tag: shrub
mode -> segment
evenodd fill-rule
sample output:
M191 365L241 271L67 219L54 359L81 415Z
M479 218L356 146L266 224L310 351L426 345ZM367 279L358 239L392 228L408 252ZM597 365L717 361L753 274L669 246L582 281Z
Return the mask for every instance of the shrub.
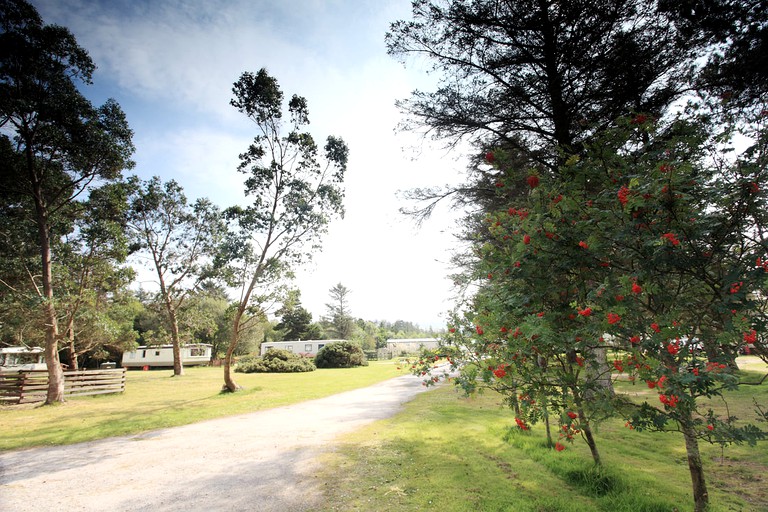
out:
M367 366L368 362L361 347L354 343L347 341L332 342L324 346L318 353L315 358L315 365L319 368L348 368L356 366Z
M316 368L311 359L303 357L290 351L279 349L269 349L263 357L247 357L240 360L235 369L236 372L245 373L282 373L305 372L314 371Z

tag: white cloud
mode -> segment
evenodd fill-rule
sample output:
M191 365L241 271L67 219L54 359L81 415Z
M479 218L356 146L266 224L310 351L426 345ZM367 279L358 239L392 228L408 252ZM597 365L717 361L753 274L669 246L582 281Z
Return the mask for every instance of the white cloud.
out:
M444 211L419 231L398 213L397 190L455 182L464 162L425 145L415 159L401 148L420 144L412 134L395 135L392 131L400 119L394 101L433 81L403 67L385 54L384 35L390 22L408 15L411 2L370 0L197 1L107 0L32 0L45 20L69 27L99 65L98 86L115 89L109 92L123 104L135 132L137 171L143 178L158 174L164 179L177 179L191 199L205 195L224 207L242 199L242 176L236 172L238 154L244 151L255 129L229 105L232 84L242 72L267 67L288 97L295 93L308 98L312 131L319 143L328 135L339 135L349 144L351 153L346 184L346 219L332 224L323 253L316 255L314 264L300 272L298 283L306 306L317 316L323 313L329 287L341 282L350 288L353 314L367 319L408 320L427 325L440 326L439 313L448 308L449 283L444 279L451 245L453 217Z

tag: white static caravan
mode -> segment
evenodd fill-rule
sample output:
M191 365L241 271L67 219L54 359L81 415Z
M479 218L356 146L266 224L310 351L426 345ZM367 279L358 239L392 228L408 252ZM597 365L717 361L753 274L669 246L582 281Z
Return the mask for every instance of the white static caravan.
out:
M439 348L439 339L435 338L412 338L408 339L388 339L386 343L387 344L387 348L393 355L406 354L413 354L418 353L423 349L433 350Z
M332 342L342 341L344 340L298 340L296 341L266 342L261 344L260 355L262 356L270 349L280 349L285 350L306 356L310 356L314 357L323 346Z
M169 344L167 345L149 346L140 346L135 350L131 352L124 352L122 359L121 366L125 368L164 367L173 367L173 346ZM208 344L190 344L180 347L182 362L184 366L189 366L206 364L210 362L212 350L212 345Z
M8 347L0 348L0 371L41 370L48 369L45 362L44 351L42 347L18 347Z

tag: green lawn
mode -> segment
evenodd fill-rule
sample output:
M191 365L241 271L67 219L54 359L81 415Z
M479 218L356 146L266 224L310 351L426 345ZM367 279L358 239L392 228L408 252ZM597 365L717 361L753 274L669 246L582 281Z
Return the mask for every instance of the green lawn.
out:
M529 433L515 429L511 410L500 406L500 396L489 393L466 400L449 385L416 397L397 417L376 423L343 438L341 448L324 457L324 470L318 477L325 482L326 504L321 510L350 511L354 510L399 511L438 510L442 512L485 511L577 512L584 511L626 512L693 510L684 442L679 434L639 432L627 429L622 421L612 420L597 427L597 441L606 469L595 472L586 443L578 442L558 453L544 445L544 427L538 424ZM719 446L701 445L713 512L768 510L768 447L765 443L754 446L731 446L722 451ZM753 417L753 398L763 405L768 405L768 383L758 387L744 387L728 396L731 413L743 418ZM619 392L645 393L644 386L636 386L620 382Z
M398 370L395 361L371 362L369 366L350 369L325 369L299 374L235 374L235 379L245 390L232 394L220 394L223 381L223 368L195 367L185 368L185 376L178 378L172 377L172 370L128 371L125 393L121 394L74 398L61 405L51 406L29 405L0 407L0 451L35 446L68 444L192 423L203 420L250 412L300 402L370 385L403 374L405 370Z
M597 428L597 442L606 466L602 472L594 471L587 447L580 441L559 453L545 447L543 426L535 425L530 433L516 431L511 411L500 406L500 398L490 392L467 400L448 384L414 399L396 417L375 423L340 439L341 446L323 458L323 471L317 475L326 491L324 510L437 511L631 512L692 510L690 484L683 443L680 435L629 431L620 420L608 421ZM221 368L189 368L184 378L171 378L171 371L129 372L125 394L78 398L54 407L26 406L0 408L0 450L46 445L65 444L177 425L299 402L369 385L404 373L395 362L373 362L369 367L298 374L236 374L238 382L247 389L235 394L219 394L223 376ZM764 443L756 447L734 446L721 451L719 446L702 446L713 512L768 510L768 449ZM768 383L757 387L746 386L728 396L731 413L743 418L752 417L753 399L768 405ZM621 382L619 391L639 395L650 392L644 386ZM750 370L764 371L765 367L751 360Z

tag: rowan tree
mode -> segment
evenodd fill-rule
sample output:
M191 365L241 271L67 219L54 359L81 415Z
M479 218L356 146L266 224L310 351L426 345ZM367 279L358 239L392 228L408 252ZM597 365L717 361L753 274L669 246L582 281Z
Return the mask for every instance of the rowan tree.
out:
M529 421L548 417L548 408L564 420L560 435L569 440L582 433L597 463L599 459L589 423L611 413L624 415L630 429L680 432L685 442L696 510L706 509L708 496L698 442L753 444L767 435L757 427L702 404L702 398L720 397L746 382L735 370L735 357L748 343L752 351L765 359L765 314L762 305L767 292L765 214L765 128L759 129L751 147L738 156L732 156L707 116L682 118L667 124L654 122L644 113L622 121L591 144L583 158L571 158L553 180L528 175L528 198L517 206L487 214L488 238L478 238L474 279L478 290L446 341L460 349L452 353L455 363L466 365L458 382L470 390L479 381L521 404L518 427L527 430ZM639 401L607 392L600 382L625 376L653 390L651 397ZM593 357L597 348L610 353L610 366ZM516 185L512 176L498 188ZM495 158L503 168L503 155Z
M730 417L725 410L702 408L701 399L716 396L725 401L724 392L746 383L736 371L735 357L748 341L754 344L756 353L765 354L765 323L754 297L766 296L765 270L759 263L768 246L764 230L766 194L762 188L766 175L765 121L748 151L732 156L727 143L712 124L710 111L701 116L696 112L669 123L655 123L640 115L628 120L628 129L619 131L619 147L613 132L595 143L595 158L582 162L604 174L602 192L595 200L594 209L585 213L595 227L589 240L590 252L606 258L610 266L605 279L595 285L593 308L614 318L605 329L621 352L615 353L614 370L637 378L659 394L639 405L627 400L620 404L631 428L680 432L684 437L696 511L707 509L708 496L698 441L722 443L747 442L753 444L766 435L755 426ZM637 149L606 160L604 146Z

